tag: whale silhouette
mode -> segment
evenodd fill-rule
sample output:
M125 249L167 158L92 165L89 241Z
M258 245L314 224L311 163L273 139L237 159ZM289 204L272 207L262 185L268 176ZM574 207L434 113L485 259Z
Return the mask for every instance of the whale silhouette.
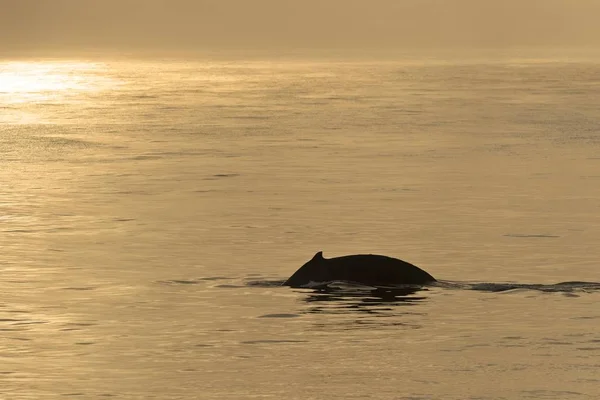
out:
M414 265L399 259L380 255L367 254L351 255L326 259L320 250L314 257L295 272L283 285L296 288L303 287L309 287L334 281L341 281L377 287L404 284L420 285L435 282L435 278L428 273Z

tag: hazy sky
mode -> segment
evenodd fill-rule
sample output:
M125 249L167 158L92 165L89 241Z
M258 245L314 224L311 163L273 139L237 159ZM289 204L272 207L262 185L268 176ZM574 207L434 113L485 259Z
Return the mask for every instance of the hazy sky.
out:
M72 51L100 48L120 50L141 49L198 51L232 49L392 49L437 47L581 46L600 45L600 0L0 0L0 52L65 50Z

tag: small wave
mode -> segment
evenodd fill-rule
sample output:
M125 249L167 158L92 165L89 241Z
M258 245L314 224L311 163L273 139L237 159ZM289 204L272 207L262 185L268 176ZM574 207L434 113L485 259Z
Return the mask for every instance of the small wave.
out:
M243 341L239 343L249 345L265 344L267 345L270 344L277 344L298 343L306 343L309 341L305 340L290 340L282 339L278 340L272 339L262 339L264 340L259 340Z
M265 287L263 288L277 287L281 286L284 284L285 280L250 280L245 282L247 286L256 287Z
M267 314L259 316L258 318L295 318L300 316L297 314L285 314L281 313L279 314Z
M218 276L214 277L208 277L193 279L179 279L163 280L157 281L157 283L167 285L192 285L199 284L203 282L210 281L231 280L232 278Z
M219 174L215 174L211 176L204 178L204 180L216 180L222 178L231 178L240 176L240 174L234 173L221 173Z
M511 233L503 235L506 237L521 238L559 238L561 237L557 235L545 234L509 234Z

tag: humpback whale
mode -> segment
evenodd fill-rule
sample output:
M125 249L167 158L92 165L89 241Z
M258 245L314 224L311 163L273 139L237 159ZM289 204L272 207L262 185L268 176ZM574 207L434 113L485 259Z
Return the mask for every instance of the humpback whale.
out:
M326 259L320 250L314 257L295 272L283 285L297 288L311 286L317 284L322 284L333 281L343 281L377 287L404 284L412 284L419 285L436 282L435 278L428 273L414 265L399 259L380 255L367 254L351 255Z

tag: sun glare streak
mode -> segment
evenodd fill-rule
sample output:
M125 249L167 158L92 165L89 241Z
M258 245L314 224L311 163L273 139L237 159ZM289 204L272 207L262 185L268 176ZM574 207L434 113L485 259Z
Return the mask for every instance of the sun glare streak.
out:
M0 73L0 92L7 93L27 93L47 91L57 91L73 89L81 89L82 85L78 80L71 79L63 74L57 73L56 68L49 68L45 66L32 66L21 64L10 66L5 70Z
M33 62L12 62L0 62L0 107L3 111L0 115L0 123L22 124L47 122L52 115L58 110L56 106L66 107L66 104L85 103L91 100L89 96L119 85L119 80L111 77L108 66L100 63L78 62L41 61Z
M40 101L52 99L59 99L79 92L100 90L107 84L106 79L99 75L101 65L90 63L38 62L9 62L0 64L0 98L3 104L20 103L34 101Z

